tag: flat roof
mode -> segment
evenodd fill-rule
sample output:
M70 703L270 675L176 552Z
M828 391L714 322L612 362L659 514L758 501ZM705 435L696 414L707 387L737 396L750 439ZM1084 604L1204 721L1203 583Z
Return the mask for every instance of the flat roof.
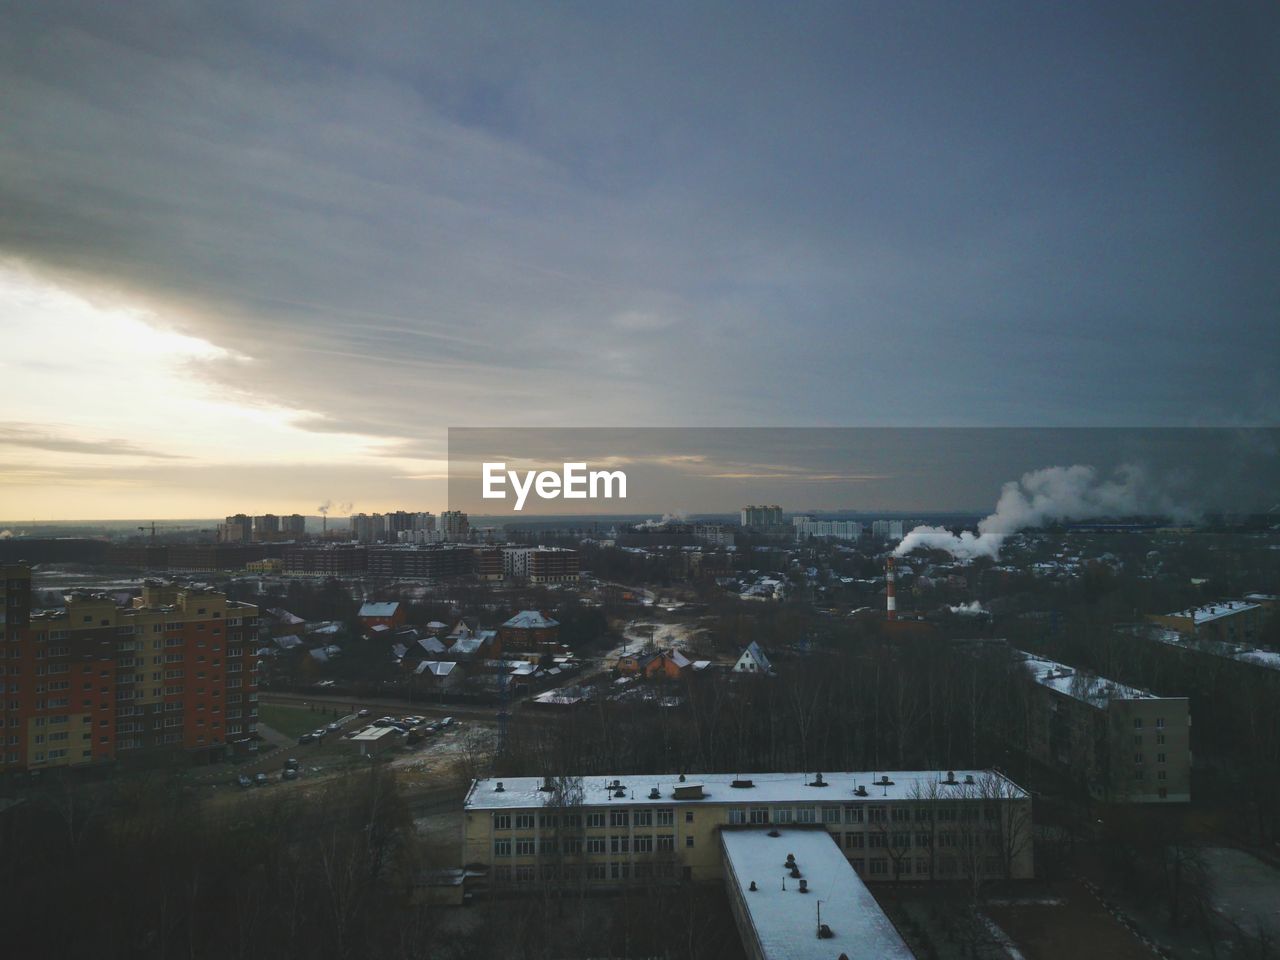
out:
M1266 650L1228 642L1198 638L1182 634L1174 630L1162 628L1153 625L1144 632L1148 638L1174 647L1236 661L1265 669L1280 670L1280 652Z
M723 804L757 805L767 803L825 804L925 799L935 786L940 800L952 795L958 799L971 799L981 795L983 782L1000 782L1000 796L1019 798L1028 796L1024 790L998 772L981 770L926 771L823 772L824 787L810 786L816 774L793 772L751 773L690 773L682 782L677 774L610 775L581 777L585 806L655 806ZM545 781L540 777L516 777L508 778L485 778L474 781L463 806L473 810L540 807L547 805L550 794L540 789ZM703 786L702 798L674 797L676 787ZM616 797L615 781L624 788L624 796ZM733 787L734 781L751 783L751 787ZM867 791L865 797L854 793L859 786ZM954 773L955 783L947 783L947 773ZM658 798L649 797L654 788L658 791ZM973 777L973 783L965 784L966 777Z
M1016 651L1024 660L1025 666L1032 680L1061 694L1099 708L1114 700L1133 700L1186 699L1182 698L1162 698L1146 690L1119 683L1040 656L1021 651Z
M728 876L740 891L750 924L765 960L831 960L843 953L851 960L896 960L914 955L826 830L773 829L721 830L720 837ZM809 892L799 892L800 880L792 878L784 864L791 853ZM831 938L818 938L818 902L823 923L830 927ZM757 890L748 889L754 880Z
M396 728L391 726L382 727L370 726L349 737L350 741L376 741L386 736L391 735L397 732Z
M1258 604L1240 600L1238 601L1225 601L1203 605L1172 613L1166 616L1190 619L1196 624L1208 622L1228 616L1259 608Z

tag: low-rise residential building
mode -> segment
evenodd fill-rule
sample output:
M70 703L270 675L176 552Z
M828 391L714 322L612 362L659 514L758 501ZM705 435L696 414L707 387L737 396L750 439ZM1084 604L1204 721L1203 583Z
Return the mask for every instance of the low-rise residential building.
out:
M744 650L732 668L734 673L743 673L757 675L771 675L773 671L771 663L768 657L756 641L752 641Z
M1035 655L1018 651L1032 691L1024 744L1030 755L1081 785L1093 798L1109 802L1189 802L1191 761L1189 700L1185 697L1164 697Z
M521 610L501 625L498 630L498 636L504 648L523 651L531 651L558 645L560 625L558 621L537 610Z
M1164 615L1149 615L1148 620L1182 634L1204 639L1230 643L1249 644L1258 635L1264 609L1263 605L1245 600L1231 600L1201 605Z
M392 629L398 628L404 624L406 615L405 604L395 601L386 601L382 602L364 602L357 614L363 626L367 629L380 626Z

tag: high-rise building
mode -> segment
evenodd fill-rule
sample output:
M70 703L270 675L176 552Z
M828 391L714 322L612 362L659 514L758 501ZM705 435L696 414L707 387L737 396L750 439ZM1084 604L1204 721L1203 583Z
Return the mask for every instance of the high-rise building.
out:
M78 593L66 595L64 608L34 612L26 625L6 632L8 678L3 696L5 739L0 754L0 769L15 770L106 763L152 749L170 749L217 759L255 739L257 716L256 650L257 608L209 589L152 582L145 584L141 596L125 607L106 594Z
M879 539L898 540L903 539L904 527L902 520L874 520L871 526L872 536Z
M782 510L780 506L749 505L743 508L740 512L741 527L760 530L780 526L782 522Z
M377 513L370 515L359 513L350 518L352 538L362 543L371 543L382 542L387 539L386 518L382 515Z
M282 532L287 539L300 539L306 535L306 518L300 514L292 514L281 518L281 526Z
M793 528L797 541L811 537L850 540L857 540L862 536L863 526L860 522L849 520L817 519L808 516L792 517Z
M226 517L225 522L219 529L219 540L223 543L247 543L251 541L253 529L251 518L243 513Z
M415 514L402 510L398 510L388 513L385 518L386 524L386 539L390 542L395 542L400 539L399 534L405 531L412 531Z
M279 538L280 530L280 518L272 513L254 517L253 522L253 539L258 542L271 542Z
M437 527L441 534L444 541L453 542L466 542L470 536L469 516L463 511L450 510L441 513L438 520Z

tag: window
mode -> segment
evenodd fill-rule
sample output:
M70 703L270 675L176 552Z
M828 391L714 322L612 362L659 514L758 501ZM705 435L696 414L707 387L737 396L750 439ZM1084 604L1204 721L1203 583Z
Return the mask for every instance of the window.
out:
M860 876L865 875L865 860L860 858L858 859L854 859L850 861L851 865L856 873Z
M1144 779L1144 775L1142 769L1138 769L1134 771L1134 781L1140 781Z
M630 837L627 835L614 835L609 837L609 852L614 854L630 852Z
M596 880L598 881L607 879L607 868L605 863L590 863L586 865L585 872L587 880Z
M862 849L864 846L864 837L863 833L849 832L844 833L844 844L846 848L855 849Z
M1155 724L1157 729L1163 729L1165 726L1165 718L1161 717L1157 717Z
M543 856L554 856L557 852L558 846L557 842L554 838L544 837L540 841L540 851Z
M517 856L534 856L536 851L535 846L535 842L533 838L517 838L515 842L515 851Z
M643 835L634 837L634 853L651 853L654 849L654 838L650 835Z
M656 847L659 852L674 852L674 835L664 834L659 834L656 838Z
M628 826L629 820L629 811L625 809L611 810L609 814L609 824L613 827Z
M515 829L534 829L535 814L529 813L526 814L517 814L515 817Z
M542 814L540 820L540 824L543 829L555 829L558 825L558 816L554 815Z
M694 823L694 812L691 810L686 810L684 819L686 823Z
M1166 743L1166 739L1165 734L1161 733L1156 735L1156 745L1163 745Z
M1162 764L1166 763L1166 753L1160 752L1162 753L1157 753L1157 763Z
M574 855L581 854L583 849L583 842L581 838L565 838L562 842L562 850L565 855Z
M841 810L839 806L823 806L821 809L822 822L828 824L837 824L841 822Z
M923 848L931 846L932 840L931 835L926 832L917 832L915 839L915 846Z
M685 837L685 843L686 847L691 848L694 846L694 838L691 834Z
M874 876L878 876L887 875L888 871L888 861L882 858L875 858L870 861L870 873Z
M1143 745L1143 734L1135 734L1133 738L1134 746L1139 747Z
M752 807L749 812L749 821L753 824L767 824L769 821L769 810L765 807Z
M844 807L844 811L845 823L851 824L858 823L862 823L864 819L863 814L863 807L851 805Z
M602 854L606 852L606 839L603 837L588 837L586 840L586 849L589 854Z
M644 810L635 810L633 813L633 824L638 827L643 826L652 826L653 820L653 811L646 809Z
M1139 717L1135 717L1133 720L1133 725L1134 729L1143 729L1143 720Z
M656 822L658 826L671 826L674 822L674 810L669 808L661 808L656 810Z
M884 833L870 833L868 841L868 846L872 848L882 848L886 846L886 838Z
M630 878L630 863L614 862L609 864L609 873L610 879L617 880L625 880Z
M1167 788L1161 786L1158 790L1158 795L1160 799L1167 799Z
M728 822L731 824L743 824L747 822L746 811L744 808L731 808L728 812Z
M773 822L780 824L790 823L793 822L793 810L789 807L776 807L773 811Z
M517 882L532 882L535 877L535 868L531 865L524 865L514 867L514 880Z
M892 808L892 818L893 822L907 822L910 818L910 808L903 805L898 805Z
M895 832L892 836L892 847L899 849L903 849L911 846L911 836L909 832Z
M806 806L804 807L797 807L795 811L796 817L796 822L803 823L811 823L815 822L815 811L813 807Z
M1159 770L1157 773L1157 779L1161 781L1167 780L1167 770Z
M1144 761L1144 754L1139 752L1134 754L1134 764L1141 765Z
M872 806L867 808L867 816L868 822L875 823L884 822L885 818L885 807L881 806Z
M510 838L494 840L494 856L506 857L511 855L512 848Z
M586 819L586 824L588 828L601 827L605 826L605 817L602 811L593 813L588 813Z

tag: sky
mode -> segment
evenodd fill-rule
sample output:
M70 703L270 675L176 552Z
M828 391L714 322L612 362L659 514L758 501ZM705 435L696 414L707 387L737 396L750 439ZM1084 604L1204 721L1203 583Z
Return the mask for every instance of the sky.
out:
M1254 426L1280 423L1280 8L1268 3L872 3L436 4L421 2L15 3L0 14L0 518L206 517L239 512L310 512L327 499L363 510L443 507L447 427L842 426Z

